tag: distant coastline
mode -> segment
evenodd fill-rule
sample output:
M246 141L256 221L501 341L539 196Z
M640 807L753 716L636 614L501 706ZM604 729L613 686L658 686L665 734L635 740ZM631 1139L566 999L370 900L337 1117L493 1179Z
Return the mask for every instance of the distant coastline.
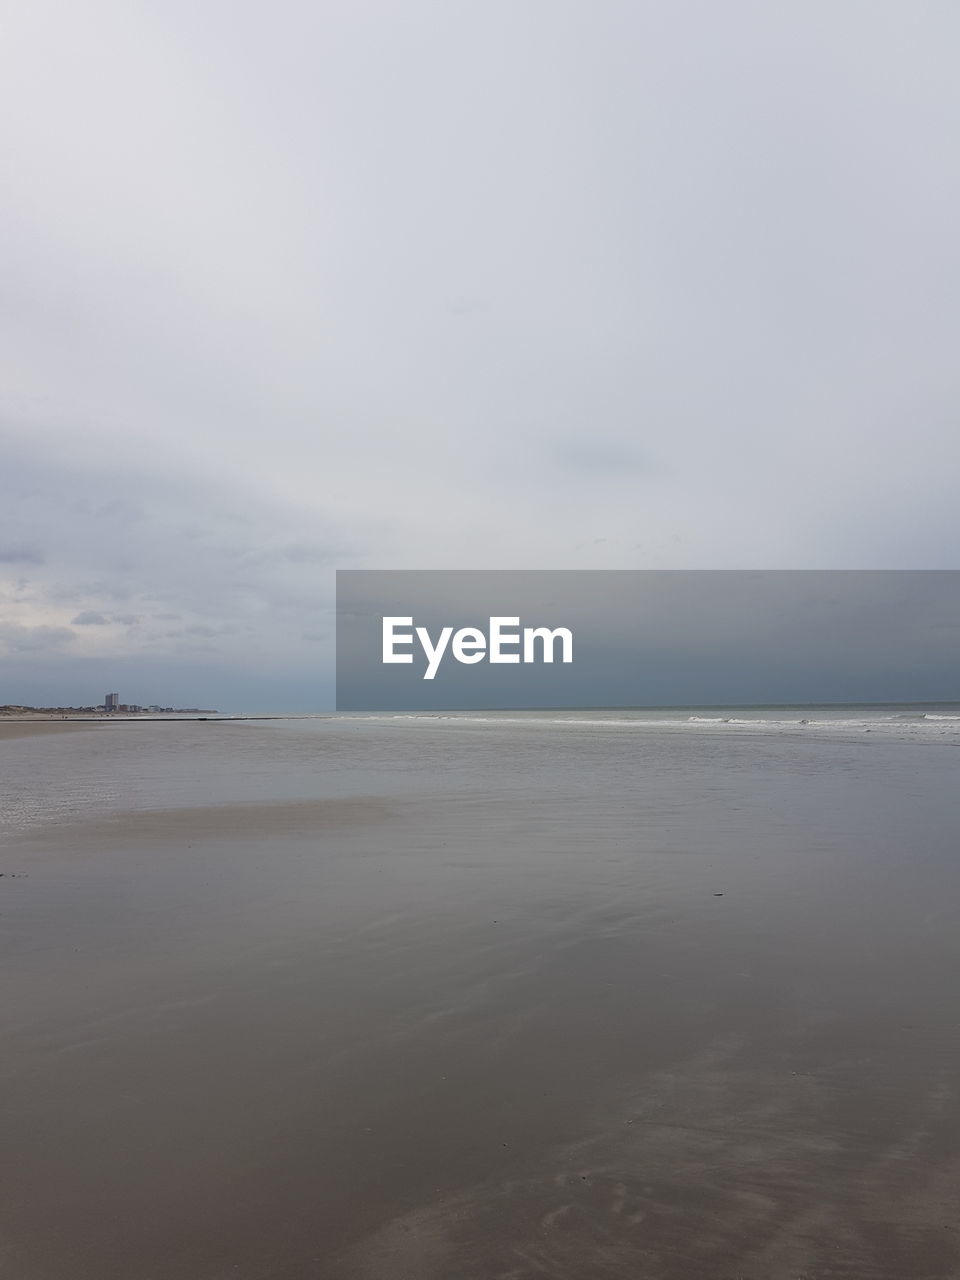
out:
M203 715L219 715L218 710L194 707L180 708L165 708L161 710L109 711L102 706L74 706L44 707L10 704L0 705L0 716L21 719L43 718L47 719L77 716L107 720L122 719L155 719L166 716Z

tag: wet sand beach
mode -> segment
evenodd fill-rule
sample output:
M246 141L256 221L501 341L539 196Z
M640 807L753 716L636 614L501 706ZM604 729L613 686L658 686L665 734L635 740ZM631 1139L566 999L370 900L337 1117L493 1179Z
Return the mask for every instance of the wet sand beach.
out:
M98 722L67 721L60 719L39 718L33 719L12 719L0 718L0 742L11 738L30 737L56 732L70 732L98 726Z
M0 732L4 800L0 841L0 958L2 962L0 1274L13 1280L534 1280L647 1280L946 1280L960 1275L960 1071L957 774L960 758L952 739L857 733L666 731L579 724L332 720L260 724L141 724L133 740L114 726L39 725L23 736Z

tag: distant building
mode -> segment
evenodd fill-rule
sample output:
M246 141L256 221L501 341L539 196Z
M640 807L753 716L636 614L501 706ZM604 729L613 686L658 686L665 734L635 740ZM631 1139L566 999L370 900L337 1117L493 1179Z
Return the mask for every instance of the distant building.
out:
M106 711L116 711L119 707L119 697L118 693L114 692L105 694L104 707Z

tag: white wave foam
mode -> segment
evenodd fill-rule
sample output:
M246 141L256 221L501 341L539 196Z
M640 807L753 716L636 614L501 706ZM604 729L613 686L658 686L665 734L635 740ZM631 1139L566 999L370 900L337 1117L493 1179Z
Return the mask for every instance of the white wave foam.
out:
M441 727L441 723L464 728L529 727L560 732L577 730L641 733L648 731L663 731L677 733L773 735L801 734L808 738L871 734L891 741L960 744L960 713L881 712L871 708L849 708L852 713L844 716L833 714L825 707L796 707L784 716L750 716L743 713L729 716L688 714L681 708L646 714L551 714L547 712L502 714L490 713L422 712L367 714L335 716L359 724L367 721L416 723ZM812 714L802 716L804 709Z

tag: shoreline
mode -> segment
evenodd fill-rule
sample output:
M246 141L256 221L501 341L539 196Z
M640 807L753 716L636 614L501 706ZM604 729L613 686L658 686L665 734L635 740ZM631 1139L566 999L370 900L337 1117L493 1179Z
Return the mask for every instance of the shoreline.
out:
M0 717L0 741L63 728L80 726L93 727L104 725L127 725L139 723L173 723L228 722L247 720L274 720L282 717L272 716L175 716L113 717L51 716L35 716L31 717Z

